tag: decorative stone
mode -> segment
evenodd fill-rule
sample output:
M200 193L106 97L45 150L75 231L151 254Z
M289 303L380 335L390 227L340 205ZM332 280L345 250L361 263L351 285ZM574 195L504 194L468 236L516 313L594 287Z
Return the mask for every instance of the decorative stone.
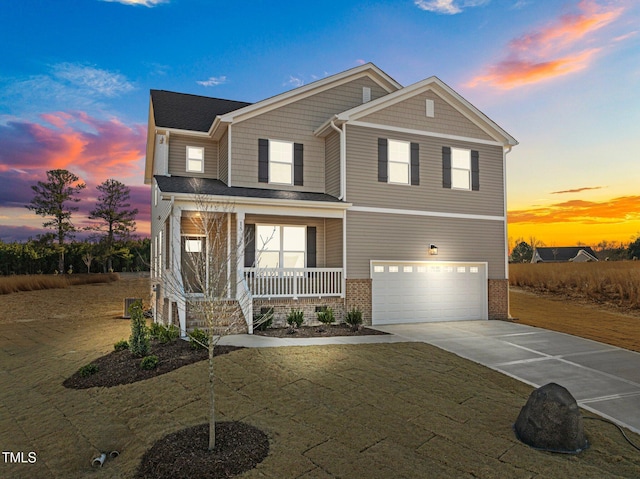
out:
M567 389L555 383L550 383L533 391L526 404L521 410L514 426L515 432L519 440L532 447L543 450L566 453L578 453L588 447L588 442L584 434L583 421L576 401Z

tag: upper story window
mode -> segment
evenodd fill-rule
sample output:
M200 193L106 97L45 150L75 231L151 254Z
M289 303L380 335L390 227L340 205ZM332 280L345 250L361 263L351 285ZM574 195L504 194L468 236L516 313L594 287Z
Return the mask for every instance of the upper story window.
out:
M451 187L455 189L460 189L471 190L471 151L465 149L451 148Z
M480 189L479 180L479 153L478 151L459 148L443 147L442 152L443 180L443 187L448 189L469 190L476 191Z
M419 185L419 144L410 142L383 138L378 138L378 181L388 183L410 185Z
M293 143L284 141L270 140L269 143L269 183L287 184L292 186L293 182Z
M290 185L303 186L303 144L280 140L259 139L258 158L258 176L259 182L283 185Z
M204 147L186 146L186 172L204 173Z
M395 140L388 140L388 182L390 183L409 184L410 176L410 143L408 142Z

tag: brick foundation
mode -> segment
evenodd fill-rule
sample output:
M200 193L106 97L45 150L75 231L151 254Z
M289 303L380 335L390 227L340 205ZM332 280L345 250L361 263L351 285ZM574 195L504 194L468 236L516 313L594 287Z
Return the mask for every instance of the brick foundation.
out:
M345 312L344 299L339 297L333 297L319 298L316 297L312 298L300 298L296 300L291 298L273 299L253 299L253 312L255 317L261 312L261 308L273 308L274 312L273 327L284 327L288 326L286 319L292 309L299 309L303 311L304 315L304 321L303 325L307 326L312 325L320 325L316 318L316 307L329 307L333 309L334 315L337 323L343 322Z
M360 309L363 314L363 325L372 325L372 279L347 279L346 282L345 307L346 311L356 308Z
M221 323L214 328L214 333L218 335L241 334L246 334L248 330L247 324L244 318L242 311L238 302L234 300L228 300L231 305L231 309L228 320ZM205 320L197 316L197 313L194 311L192 306L187 303L186 321L187 331L191 332L195 328L207 331L207 324Z
M488 279L488 315L489 319L508 319L509 314L508 305L508 301L509 287L508 280Z

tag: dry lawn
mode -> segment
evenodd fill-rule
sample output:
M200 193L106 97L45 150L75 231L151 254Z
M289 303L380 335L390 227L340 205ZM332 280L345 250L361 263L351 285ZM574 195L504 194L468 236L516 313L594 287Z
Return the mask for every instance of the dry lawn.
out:
M584 299L605 305L614 306L625 311L635 311L640 312L640 261L630 261L608 262L602 261L590 263L511 264L509 267L510 285L530 289L536 292L549 293L572 299Z
M251 349L245 349L217 358L217 410L220 420L241 420L261 428L270 437L271 453L256 469L241 476L249 478L496 478L639 477L640 455L626 444L616 429L597 420L584 423L592 448L575 457L534 451L515 440L511 427L531 390L530 386L426 344L404 343ZM123 297L145 297L149 289L146 280L132 279L101 285L76 286L68 289L17 293L0 297L0 444L3 451L37 452L36 464L0 464L0 478L123 478L132 477L145 450L164 435L207 420L207 363L197 363L147 381L105 389L69 390L61 382L81 366L111 350L114 342L129 336L129 322L121 319ZM92 469L89 462L98 451L120 450L120 457L106 462L101 470ZM638 443L640 437L629 434Z
M0 294L8 294L23 291L32 291L44 289L60 289L75 285L112 282L118 280L118 273L108 273L106 274L85 274L63 275L19 275L0 277Z

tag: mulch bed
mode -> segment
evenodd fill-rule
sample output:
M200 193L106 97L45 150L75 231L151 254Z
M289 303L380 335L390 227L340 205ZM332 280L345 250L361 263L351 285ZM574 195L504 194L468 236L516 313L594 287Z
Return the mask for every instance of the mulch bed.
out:
M91 362L99 368L97 372L89 376L83 377L77 372L63 382L65 388L82 389L94 387L111 387L119 385L128 384L158 376L172 371L176 369L208 358L208 351L204 349L192 349L189 342L179 339L163 344L158 341L152 340L149 355L155 355L159 358L158 366L151 370L140 369L141 358L134 357L129 350L114 351ZM215 346L214 351L215 356L228 353L241 348L233 346Z
M323 337L346 336L384 335L389 333L363 327L354 332L349 325L343 324L337 325L323 326L303 326L292 330L288 327L284 328L268 328L265 330L254 330L254 334L263 336L285 338L300 338Z
M184 429L168 435L156 442L143 456L135 478L148 479L218 479L232 477L254 468L269 454L269 440L267 435L253 426L237 421L216 423L216 443L213 451L208 450L209 423Z

